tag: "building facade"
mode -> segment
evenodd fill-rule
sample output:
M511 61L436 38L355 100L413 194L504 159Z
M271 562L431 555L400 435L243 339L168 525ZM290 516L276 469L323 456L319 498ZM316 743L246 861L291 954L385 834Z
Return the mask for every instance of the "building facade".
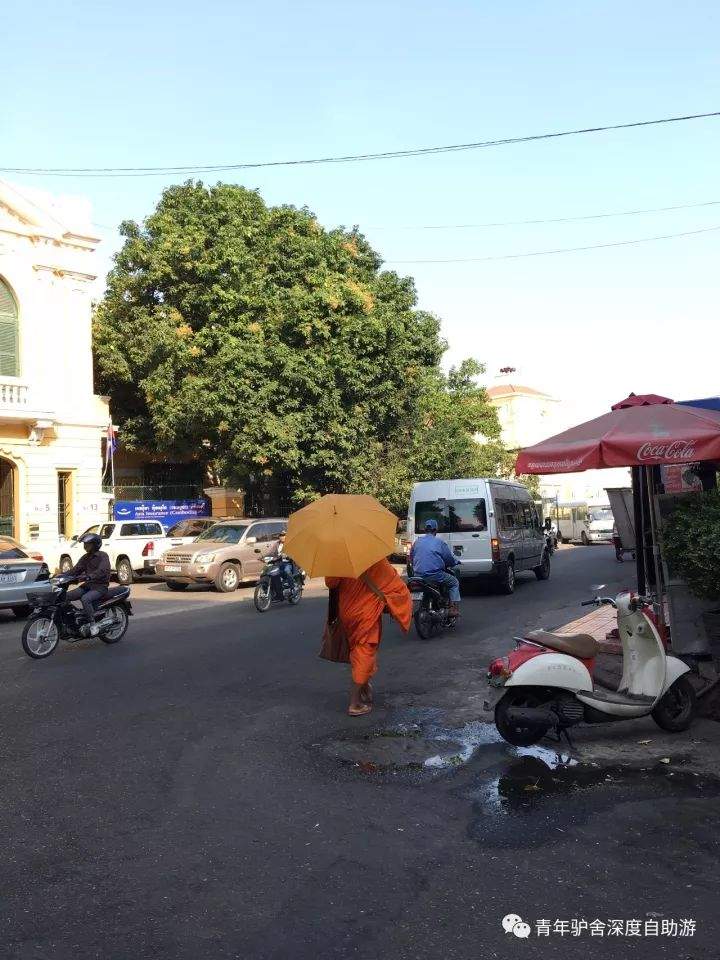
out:
M508 448L514 450L533 445L558 432L558 401L546 394L532 387L506 382L491 385L487 390L490 403L497 410L503 441Z
M102 492L103 456L101 443L110 419L107 399L94 395L91 335L92 285L96 278L95 253L99 241L91 228L89 205L81 199L55 197L0 181L0 531L51 555L62 537L75 534L107 515L110 496Z
M532 387L510 382L507 378L499 378L498 382L488 387L487 391L490 402L496 409L505 445L514 451L531 446L567 429L570 425L559 401ZM596 503L607 503L606 487L622 487L630 485L630 471L624 467L602 470L591 470L579 473L543 476L539 478L539 494L545 502L584 501Z

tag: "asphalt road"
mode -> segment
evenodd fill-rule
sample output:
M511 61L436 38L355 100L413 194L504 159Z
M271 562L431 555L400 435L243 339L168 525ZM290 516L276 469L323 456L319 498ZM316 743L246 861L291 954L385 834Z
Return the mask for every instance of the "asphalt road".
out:
M326 599L315 589L298 606L256 614L246 589L229 598L209 594L169 596L157 585L137 588L137 615L124 642L110 648L94 640L63 646L47 661L32 662L20 650L20 624L0 619L1 838L0 957L27 960L174 960L376 958L612 957L716 960L719 929L717 902L720 783L716 778L718 725L708 721L670 740L647 721L582 731L573 760L548 742L542 750L518 751L499 741L489 720L485 667L515 634L534 626L552 627L575 618L592 582L606 582L612 590L631 578L631 568L616 565L611 548L564 548L555 556L551 581L522 580L514 597L469 595L459 631L427 644L388 628L383 642L375 713L360 720L346 717L347 669L316 658ZM649 922L650 936L591 937L588 928L570 934L571 920ZM684 918L697 921L695 936L653 936L652 924ZM512 912L532 925L527 941L503 931L501 919ZM568 921L568 933L537 937L540 919Z

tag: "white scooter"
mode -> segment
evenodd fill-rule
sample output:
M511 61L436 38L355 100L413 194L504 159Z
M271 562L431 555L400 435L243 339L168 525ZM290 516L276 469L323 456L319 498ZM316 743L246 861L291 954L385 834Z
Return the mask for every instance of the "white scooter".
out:
M593 683L594 659L600 648L592 636L585 634L564 636L539 630L516 640L517 648L507 656L492 661L487 678L492 685L505 688L505 692L495 707L495 721L498 731L505 740L516 746L527 746L537 743L551 728L569 740L568 729L581 722L596 723L651 716L662 729L673 732L688 729L696 713L696 693L687 676L690 668L676 657L667 655L650 599L624 591L615 599L597 596L582 606L610 604L617 609L617 623L623 650L623 673L617 692Z

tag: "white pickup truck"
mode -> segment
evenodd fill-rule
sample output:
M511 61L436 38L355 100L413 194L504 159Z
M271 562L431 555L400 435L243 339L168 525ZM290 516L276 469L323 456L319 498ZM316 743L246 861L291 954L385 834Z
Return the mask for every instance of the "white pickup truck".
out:
M61 547L58 568L62 572L67 572L77 562L84 552L84 548L80 540L87 533L98 533L103 541L102 550L107 553L118 580L123 585L130 584L136 575L154 573L156 563L175 542L167 537L161 524L156 521L136 521L108 522L91 526L80 535L64 542Z

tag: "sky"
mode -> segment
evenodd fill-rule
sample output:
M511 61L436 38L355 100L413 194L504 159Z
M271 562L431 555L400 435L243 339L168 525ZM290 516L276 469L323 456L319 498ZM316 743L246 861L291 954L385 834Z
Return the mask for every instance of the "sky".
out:
M264 161L362 153L511 137L720 110L720 6L712 0L580 3L369 0L286 2L115 0L5 0L3 7L3 96L0 111L0 166L47 167L143 166ZM674 239L555 255L463 263L401 263L415 260L474 259L623 241L720 227L720 117L702 120L431 156L333 165L241 171L223 178L259 190L267 202L308 206L327 227L358 225L391 268L416 278L420 306L440 316L450 364L470 355L486 364L489 384L501 366L517 367L517 379L560 398L569 424L600 413L629 392L656 392L678 399L720 394L717 342L719 230ZM183 177L91 178L0 174L15 184L89 196L103 242L101 263L106 270L118 245L116 227L122 219L141 219L152 211L162 189ZM666 212L548 224L436 229L450 225L562 218L715 201L716 205Z

